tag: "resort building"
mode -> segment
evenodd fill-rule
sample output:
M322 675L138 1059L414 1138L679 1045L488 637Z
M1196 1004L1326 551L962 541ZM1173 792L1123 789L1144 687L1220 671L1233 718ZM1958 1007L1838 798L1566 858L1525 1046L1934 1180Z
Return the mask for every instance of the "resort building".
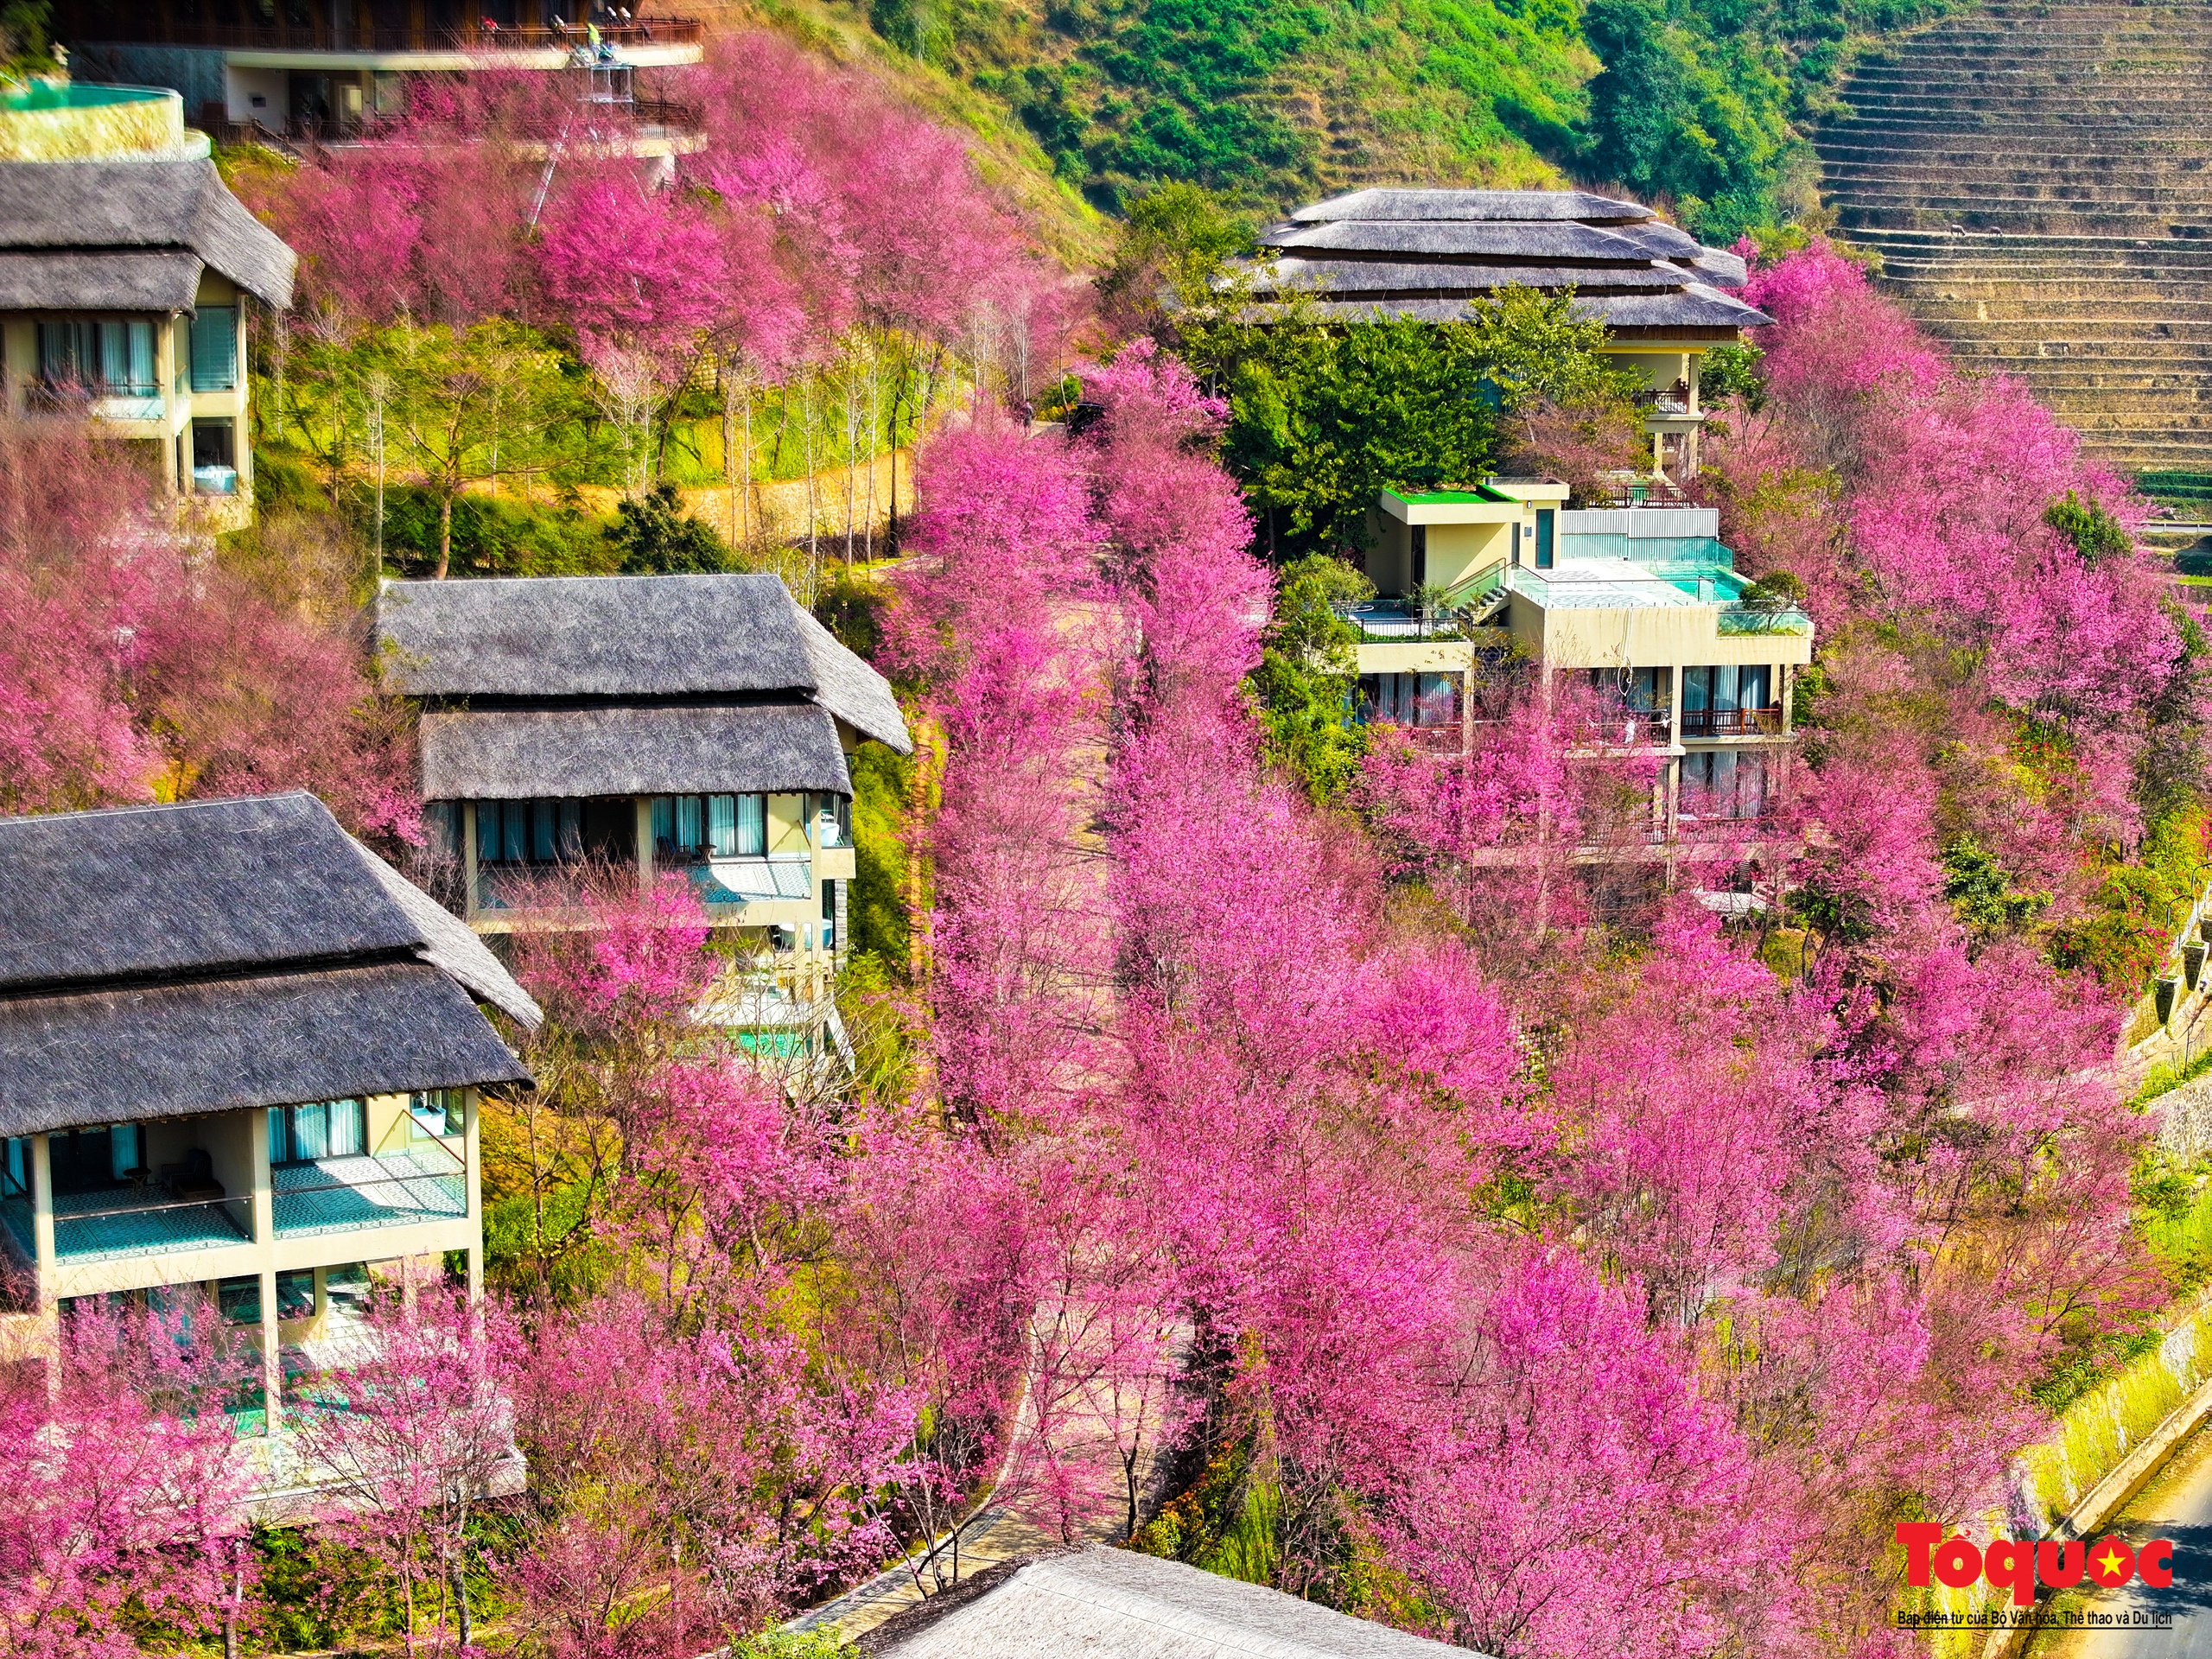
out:
M334 141L351 137L368 118L404 109L409 78L531 73L566 77L575 102L590 113L621 115L647 128L666 128L664 147L688 148L678 135L696 127L696 114L641 92L635 75L702 61L705 34L697 21L672 16L638 17L584 0L493 0L465 6L457 0L313 0L275 8L236 0L55 0L50 33L68 48L78 79L154 86L177 91L194 124L222 137Z
M1664 763L1652 819L1655 836L1669 843L1702 822L1756 819L1784 784L1795 672L1812 661L1813 621L1796 605L1751 588L1719 537L1718 512L1709 509L1648 505L1614 510L1567 510L1563 484L1495 479L1468 490L1385 493L1372 517L1375 545L1367 566L1379 598L1343 611L1359 630L1360 717L1405 727L1423 747L1455 753L1473 741L1478 677L1508 658L1533 662L1548 678L1582 676L1616 714L1592 741L1657 751Z
M1770 319L1732 293L1746 282L1745 264L1735 255L1702 245L1641 204L1581 192L1374 188L1304 207L1258 237L1268 255L1251 262L1229 280L1247 282L1262 303L1300 299L1325 321L1407 317L1432 321L1464 321L1471 303L1510 285L1573 295L1577 313L1605 321L1613 363L1637 374L1655 473L1679 482L1695 474L1704 412L1699 390L1703 354Z
M378 627L391 689L420 701L421 786L450 872L447 900L480 931L505 932L530 910L567 904L597 871L624 883L677 872L690 882L715 924L768 964L786 991L804 1003L819 998L844 946L849 888L855 874L849 759L864 741L911 752L906 725L887 683L798 605L773 575L705 575L386 582L378 606Z
M187 1314L194 1304L240 1327L259 1350L261 1375L234 1408L276 1429L289 1379L341 1362L375 1283L435 1276L454 1252L465 1256L471 1289L480 1284L482 1242L478 1159L479 1090L530 1081L478 1004L534 1027L539 1010L477 938L341 829L319 800L296 795L0 820L0 1232L16 1311L0 1316L0 1358L52 1355L61 1315L85 1298L122 1298Z
M255 307L289 308L296 261L291 251L230 194L198 136L200 153L165 157L0 162L0 365L10 414L90 416L95 433L122 444L170 493L192 499L212 530L241 529L251 518L252 480L247 337ZM179 152L191 149L173 97L152 92L96 108L112 113L121 142L156 145L165 130ZM11 111L0 109L0 134L11 127ZM89 96L104 89L61 88Z

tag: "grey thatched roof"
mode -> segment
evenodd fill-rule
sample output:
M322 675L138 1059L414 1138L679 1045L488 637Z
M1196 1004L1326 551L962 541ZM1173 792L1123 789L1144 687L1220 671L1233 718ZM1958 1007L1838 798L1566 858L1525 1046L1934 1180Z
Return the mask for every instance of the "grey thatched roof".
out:
M1573 287L1580 291L1669 291L1681 288L1686 274L1679 268L1646 263L1592 269L1550 266L1467 266L1449 264L1313 260L1287 257L1274 261L1272 286L1278 291L1301 289L1318 294L1380 297L1441 297L1489 293L1501 287L1518 285L1553 290Z
M425 788L429 798L516 798L535 795L632 793L615 778L658 778L642 791L813 789L849 793L849 781L830 722L800 718L807 704L905 753L912 745L887 683L793 601L780 579L770 574L387 582L378 602L378 626L393 689L431 702L423 728ZM556 776L592 786L571 791L542 781ZM775 784L731 781L774 776L791 780ZM677 776L679 766L703 766L699 776ZM496 705L519 700L539 706L519 710ZM651 707L673 699L692 707ZM560 745L579 746L565 760Z
M423 787L426 799L518 799L543 797L581 798L667 793L814 791L850 795L851 783L834 722L826 709L808 703L603 705L544 709L434 709L423 714L420 731Z
M526 1075L470 1000L473 993L533 1027L538 1008L485 947L343 830L313 796L283 796L0 820L0 1121L9 1135L175 1111L521 1079Z
M415 954L470 990L480 999L499 1007L528 1028L535 1029L543 1022L542 1010L475 932L369 849L356 841L352 843L372 877L417 930L421 938Z
M378 629L392 650L389 676L396 690L417 696L654 696L812 690L812 667L790 616L794 606L780 579L770 574L396 582L385 583L378 604Z
M190 251L149 252L0 252L0 310L175 311L193 309L203 267L199 257Z
M800 641L815 676L815 700L860 732L903 753L912 753L912 742L901 713L886 679L836 639L817 619L794 601L791 609L798 627Z
M1294 225L1265 232L1259 239L1264 245L1312 253L1332 251L1352 253L1416 255L1442 259L1485 257L1531 264L1568 259L1639 264L1651 257L1637 242L1612 229L1567 221L1338 220L1314 226Z
M157 250L187 253L273 306L289 306L296 258L290 249L232 196L207 158L174 161L22 162L0 163L0 250L91 255Z
M0 993L39 985L198 974L410 950L421 942L420 929L388 899L326 807L309 794L0 819Z
M1093 1547L1033 1560L964 1595L957 1591L896 1617L859 1640L863 1653L908 1659L1052 1659L1076 1653L1096 1659L1417 1659L1465 1651L1364 1621L1267 1587L1223 1578L1184 1564L1118 1549Z
M393 1092L528 1080L528 1074L499 1039L465 991L439 969L420 963L390 962L324 970L202 980L72 995L0 999L0 1134L18 1135L122 1121Z
M1344 219L1446 219L1576 220L1598 223L1648 220L1653 211L1643 204L1573 191L1368 188L1298 208L1290 216L1293 220L1311 224Z
M1242 270L1260 304L1251 314L1257 321L1275 315L1264 308L1275 295L1306 294L1324 321L1395 317L1446 321L1467 316L1466 301L1508 286L1576 290L1578 313L1604 318L1615 328L1719 330L1758 326L1770 319L1719 290L1744 285L1742 259L1700 245L1639 204L1577 192L1368 188L1299 209L1258 238L1279 255L1249 261Z

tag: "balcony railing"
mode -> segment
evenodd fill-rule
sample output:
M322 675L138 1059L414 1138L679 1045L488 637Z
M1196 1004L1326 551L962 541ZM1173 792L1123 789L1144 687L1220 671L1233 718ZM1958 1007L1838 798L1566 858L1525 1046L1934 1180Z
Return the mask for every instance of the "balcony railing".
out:
M54 1251L57 1261L76 1263L223 1248L252 1242L251 1201L242 1198L175 1199L166 1195L136 1198L122 1190L57 1194L54 1200ZM20 1192L0 1203L0 1214L26 1261L36 1260L31 1199Z
M1633 747L1669 745L1672 741L1672 710L1662 709L1652 710L1626 709L1610 712L1582 722L1582 735L1584 741L1604 746Z
M1781 734L1783 728L1783 709L1779 704L1760 708L1684 709L1681 717L1682 735L1685 739Z
M273 1222L277 1236L299 1236L457 1219L467 1216L466 1165L441 1141L429 1138L397 1153L324 1158L309 1163L278 1165L271 1170Z
M163 19L149 10L130 24L94 33L90 38L121 42L285 51L465 52L471 53L536 52L584 48L588 39L585 27L449 28L296 26L285 24L231 25ZM618 48L702 44L704 26L696 20L665 17L601 27L601 42Z

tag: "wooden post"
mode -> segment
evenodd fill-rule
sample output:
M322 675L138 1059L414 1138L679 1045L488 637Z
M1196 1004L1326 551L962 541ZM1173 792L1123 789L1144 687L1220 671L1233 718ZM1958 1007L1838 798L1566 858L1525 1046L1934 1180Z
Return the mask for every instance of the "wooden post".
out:
M265 1433L273 1437L279 1430L281 1415L282 1370L274 1266L273 1184L266 1112L255 1112L250 1116L252 1182L251 1210L252 1236L264 1263L260 1273L260 1320L265 1410Z

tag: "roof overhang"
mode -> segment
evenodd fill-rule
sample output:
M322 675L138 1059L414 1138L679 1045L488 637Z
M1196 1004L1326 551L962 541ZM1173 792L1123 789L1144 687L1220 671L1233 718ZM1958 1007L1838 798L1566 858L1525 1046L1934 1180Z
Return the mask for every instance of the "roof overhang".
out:
M816 704L601 705L549 709L430 709L421 717L423 795L431 800L569 798L683 793L757 793L809 791L850 795L851 783L833 715Z
M20 1135L101 1124L323 1100L531 1080L529 1072L498 1038L464 989L437 968L418 962L393 962L0 1001L0 1134Z

